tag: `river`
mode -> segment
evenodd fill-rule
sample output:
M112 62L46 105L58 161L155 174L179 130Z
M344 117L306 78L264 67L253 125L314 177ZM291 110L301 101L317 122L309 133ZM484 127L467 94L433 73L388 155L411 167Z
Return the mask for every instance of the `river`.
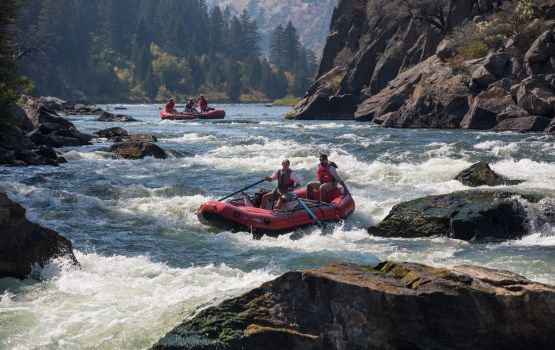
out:
M89 133L112 126L120 126L134 133L142 132L156 135L159 145L172 153L169 159L120 160L105 151L110 143L96 139L93 145L61 150L69 162L58 167L0 167L0 189L28 209L27 218L55 230L72 241L81 268L74 267L59 259L33 273L38 280L0 279L0 349L127 349L148 348L182 320L199 309L240 294L291 269L321 267L336 260L369 264L388 259L418 262L436 266L474 264L510 270L534 280L555 285L555 228L548 225L534 228L530 235L518 240L496 243L471 243L444 238L396 239L369 236L365 228L379 222L396 203L427 195L448 193L469 188L452 179L458 172L480 160L488 162L494 171L511 178L526 180L519 185L497 187L526 192L539 192L555 198L555 137L539 133L527 134L450 130L384 129L372 124L347 121L289 121L282 118L289 108L260 105L218 105L227 111L226 121L160 121L157 105L124 105L126 113L140 121L136 123L101 123L93 116L68 116L79 130ZM312 181L320 152L328 153L356 200L356 212L348 219L323 233L315 229L256 241L247 233L218 232L199 223L194 212L201 203L230 193L271 174L285 157L291 160L291 168L307 182Z

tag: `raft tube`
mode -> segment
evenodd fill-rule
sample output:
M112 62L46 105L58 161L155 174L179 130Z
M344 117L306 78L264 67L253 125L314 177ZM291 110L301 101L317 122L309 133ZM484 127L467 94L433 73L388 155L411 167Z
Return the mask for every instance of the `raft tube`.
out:
M225 115L225 110L212 110L207 112L197 113L169 113L164 110L159 112L162 119L177 120L205 119L224 119Z
M210 201L201 205L197 210L197 216L202 223L220 228L225 230L242 231L252 232L256 237L264 234L275 237L281 234L293 231L298 228L313 225L314 221L307 211L300 205L288 210L270 210L246 206L243 199L234 199L226 202ZM346 218L354 212L355 204L350 194L343 194L343 188L339 188L330 196L331 200L327 203L322 203L306 200L306 188L295 191L296 195L301 199L321 222L339 221ZM319 194L316 189L313 194L318 198Z

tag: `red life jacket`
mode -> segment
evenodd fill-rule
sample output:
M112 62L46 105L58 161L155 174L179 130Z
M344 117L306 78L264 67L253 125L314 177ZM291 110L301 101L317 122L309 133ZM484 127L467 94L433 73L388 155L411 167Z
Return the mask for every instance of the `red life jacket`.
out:
M206 99L202 98L198 100L199 107L203 110L205 110L207 107L208 103Z
M282 192L288 192L294 188L295 183L292 179L291 176L292 172L293 171L289 170L286 172L282 172L281 168L277 173L278 177L278 189Z
M174 109L175 103L171 101L168 101L166 104L165 109L166 107L166 112L171 113L172 113Z
M336 180L333 176L329 170L330 167L333 166L336 168L338 167L332 162L331 162L327 165L318 164L317 175L317 179L320 183L335 182Z

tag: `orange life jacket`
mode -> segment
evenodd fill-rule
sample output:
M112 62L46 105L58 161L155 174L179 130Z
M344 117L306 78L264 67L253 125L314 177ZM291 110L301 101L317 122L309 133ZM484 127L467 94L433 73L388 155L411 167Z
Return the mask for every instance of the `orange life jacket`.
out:
M317 179L320 183L335 182L336 180L328 169L332 166L337 167L333 162L331 162L327 165L318 164L317 175Z
M282 192L288 192L294 188L295 183L292 179L291 177L292 171L290 170L284 172L280 169L279 171L278 169L278 189Z

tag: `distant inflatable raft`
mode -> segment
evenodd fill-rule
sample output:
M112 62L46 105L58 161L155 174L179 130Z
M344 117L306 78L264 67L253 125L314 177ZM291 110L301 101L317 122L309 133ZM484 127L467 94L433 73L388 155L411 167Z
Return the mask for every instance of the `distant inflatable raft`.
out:
M287 210L269 210L245 205L244 199L234 199L226 202L210 201L200 206L196 214L202 223L218 227L222 229L252 232L253 234L275 236L292 231L296 229L314 224L314 220L303 207L299 205ZM342 189L337 189L331 196L332 200L328 203L322 203L306 200L306 189L294 191L300 199L304 199L305 203L320 221L338 221L346 218L354 212L355 204L350 194L344 194ZM316 189L314 195L319 196Z
M160 112L161 119L176 120L181 120L204 119L224 119L225 115L225 110L212 110L207 112L197 113L169 113L164 110Z

